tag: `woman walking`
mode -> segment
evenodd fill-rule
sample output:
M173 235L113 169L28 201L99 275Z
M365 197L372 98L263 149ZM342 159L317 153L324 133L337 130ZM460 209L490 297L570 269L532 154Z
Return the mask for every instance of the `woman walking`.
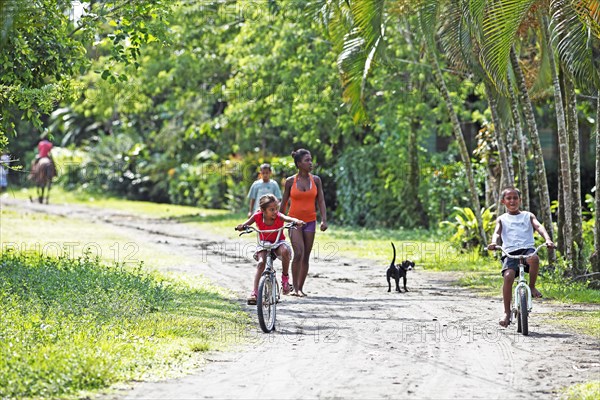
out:
M317 204L321 217L320 229L324 232L327 228L327 219L323 188L321 179L317 176L310 173L313 167L311 153L305 149L300 149L291 153L298 170L297 174L286 179L284 192L280 209L282 213L305 222L303 227L296 229L290 229L290 240L292 244L294 254L292 262L293 287L294 291L291 295L302 297L306 296L303 288L309 269L309 262L315 236L317 215L316 206ZM291 204L287 213L288 201Z

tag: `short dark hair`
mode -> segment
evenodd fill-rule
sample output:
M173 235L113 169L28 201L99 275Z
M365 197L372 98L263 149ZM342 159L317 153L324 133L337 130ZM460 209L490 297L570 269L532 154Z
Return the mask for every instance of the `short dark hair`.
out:
M302 148L292 152L291 154L294 160L295 165L298 166L298 164L306 154L310 155L310 151Z
M502 190L502 194L501 198L504 199L505 195L509 192L512 191L516 192L519 198L521 198L521 194L520 190L516 188L511 186L512 187L507 187Z

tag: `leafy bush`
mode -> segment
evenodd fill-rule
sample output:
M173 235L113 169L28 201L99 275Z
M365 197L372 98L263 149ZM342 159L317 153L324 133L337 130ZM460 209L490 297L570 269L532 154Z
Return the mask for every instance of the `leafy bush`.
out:
M454 211L456 207L466 207L472 205L469 194L469 188L463 163L449 160L450 154L439 154L432 157L431 166L426 168L423 172L422 193L421 198L426 199L424 203L428 215L431 221L433 226L443 221L447 220ZM483 182L485 178L485 167L474 162L474 173L475 183L478 188L483 186Z
M410 188L406 178L410 166L397 162L402 157L397 154L397 149L393 149L395 155L385 156L386 149L383 144L378 144L346 150L339 158L336 165L335 179L337 190L337 203L336 216L342 223L353 225L372 227L396 227L400 226L409 228L424 227L426 218L421 209L421 200L417 197L417 188Z
M248 157L244 159L232 158L224 161L216 160L207 160L197 165L183 164L169 172L169 198L172 203L178 204L212 208L228 209L236 211L246 208L246 196L250 186L258 177L258 169L260 164L267 162L271 164L273 172L273 179L279 183L282 190L285 177L295 172L295 167L291 158L273 158L269 159Z
M474 212L470 207L454 207L454 221L442 221L441 226L449 226L454 232L453 236L450 238L450 242L460 248L467 249L471 249L486 245L486 243L481 243L479 232L479 225ZM495 226L495 215L492 211L494 205L487 208L482 208L481 211L483 224L488 240L491 236Z

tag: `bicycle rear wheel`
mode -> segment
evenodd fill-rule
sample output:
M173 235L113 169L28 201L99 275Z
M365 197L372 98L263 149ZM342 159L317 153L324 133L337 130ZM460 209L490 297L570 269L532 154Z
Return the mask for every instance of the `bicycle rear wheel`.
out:
M519 322L518 324L521 328L521 333L524 335L528 335L528 312L527 291L523 289L519 293L519 299L518 299L520 306L520 311Z
M257 300L257 312L259 324L264 333L269 333L275 329L276 311L276 303L274 295L275 285L274 276L270 274L264 274L261 278L259 284Z

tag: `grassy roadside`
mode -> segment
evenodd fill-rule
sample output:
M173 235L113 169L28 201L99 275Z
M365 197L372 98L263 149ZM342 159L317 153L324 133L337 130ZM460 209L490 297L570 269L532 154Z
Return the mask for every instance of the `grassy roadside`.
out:
M106 266L91 258L42 257L36 254L17 254L10 251L0 255L0 337L0 397L4 398L65 396L84 390L100 389L117 382L167 375L198 366L202 361L201 352L223 348L235 335L220 335L219 326L236 326L242 329L247 322L247 317L216 288L172 279L167 280L139 269L130 270L116 266Z
M103 224L34 213L25 213L3 206L0 212L0 236L2 252L0 256L0 391L0 398L52 398L71 397L80 393L105 388L114 383L179 375L200 365L206 351L224 349L239 342L251 325L249 318L233 300L231 294L198 278L160 275L151 267L185 262L181 257L153 248L136 244L132 239Z

